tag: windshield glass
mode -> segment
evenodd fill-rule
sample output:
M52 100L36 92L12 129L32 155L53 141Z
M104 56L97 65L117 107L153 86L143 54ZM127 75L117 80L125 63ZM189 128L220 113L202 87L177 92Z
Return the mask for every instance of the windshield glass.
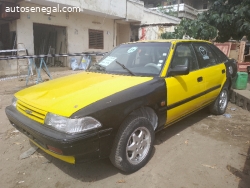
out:
M95 70L109 72L107 73L126 74L144 76L157 76L159 75L168 55L169 50L171 43L167 42L147 42L143 43L137 43L123 44L119 46L114 49L98 62L98 64L90 67L90 70Z

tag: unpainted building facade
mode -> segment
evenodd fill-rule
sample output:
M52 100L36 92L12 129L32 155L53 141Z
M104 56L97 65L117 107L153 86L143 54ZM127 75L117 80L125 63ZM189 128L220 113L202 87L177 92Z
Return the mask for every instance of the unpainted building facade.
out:
M10 14L0 18L0 39L3 44L2 50L22 48L26 48L29 55L33 55L53 53L77 53L94 51L103 52L109 51L119 44L140 39L138 31L134 32L131 28L138 28L144 24L161 24L170 23L175 25L179 23L180 19L162 14L153 12L144 7L144 2L133 0L97 0L93 1L89 0L48 0L44 1L36 0L13 0L6 3L13 3L14 6L29 7L29 11L33 7L59 7L58 12L20 12L18 16ZM17 69L16 60L0 60L0 77L16 74ZM50 62L55 65L65 66L69 66L69 58L58 58ZM81 12L59 12L65 7L79 7ZM13 52L9 53L2 53L1 55L13 55ZM0 6L6 5L4 0L0 2ZM2 14L4 9L1 8Z

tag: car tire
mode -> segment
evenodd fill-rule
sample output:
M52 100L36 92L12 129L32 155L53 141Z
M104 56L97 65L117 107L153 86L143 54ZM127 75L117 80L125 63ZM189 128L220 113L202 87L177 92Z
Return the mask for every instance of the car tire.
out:
M110 155L110 159L113 165L123 171L129 173L135 172L144 166L149 160L152 152L155 135L153 127L148 119L144 117L134 116L129 116L123 123L117 133L113 147Z
M228 89L227 88L223 88L220 93L218 97L216 99L209 107L210 112L215 115L221 115L225 113L228 103L229 97L228 93Z

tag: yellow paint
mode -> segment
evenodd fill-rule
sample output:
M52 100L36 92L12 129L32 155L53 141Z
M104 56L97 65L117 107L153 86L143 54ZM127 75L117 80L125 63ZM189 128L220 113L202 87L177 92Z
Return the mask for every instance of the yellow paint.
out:
M62 116L69 117L75 112L97 101L129 88L151 80L154 78L152 77L142 77L118 75L107 74L103 73L84 72L82 73L73 75L57 79L31 87L14 94L18 100L18 104L25 104L27 108L39 113L45 116L48 111ZM162 71L160 77L165 78L167 90L167 106L171 106L171 105L194 96L215 86L219 85L223 86L226 80L226 74L221 74L222 69L226 69L224 63L191 72L187 75L170 77L166 77L174 52L176 45L180 42L206 42L208 41L196 40L178 40L174 39L172 40L141 41L142 42L170 42L171 44L169 54ZM203 96L196 98L177 107L167 111L167 125L186 115L198 108L207 105L217 97L221 89L221 87ZM40 115L36 114L39 118L25 114L25 109L20 106L19 111L30 118L43 124L43 119L39 121ZM197 78L203 76L203 82L197 82Z
M206 84L206 89L209 89L215 86L221 85L221 88L218 89L208 93L207 95L206 93L204 100L204 104L207 104L212 101L216 99L220 92L223 86L226 81L226 72L223 75L222 72L223 68L226 71L226 69L225 64L222 63L215 66L207 67L205 69L201 69L200 71L203 76L204 76L205 80L204 80Z
M133 43L131 44L135 43L139 43L154 42L168 42L172 43L187 42L204 42L211 43L211 42L203 40L196 40L180 39L160 39L156 40L147 40L132 42L125 43L123 44L128 44Z
M29 140L42 150L48 154L54 157L66 162L71 164L75 164L75 158L72 156L65 156L57 154L46 149L45 149L32 140Z
M219 95L220 91L226 80L226 73L222 74L222 69L227 70L223 63L209 67L208 67L191 72L187 75L168 77L166 77L168 69L172 60L172 59L176 45L180 42L190 42L190 40L164 40L172 43L170 50L169 55L162 72L160 77L165 77L167 90L167 105L168 107L172 105L185 100L203 92L212 88L216 86L221 85L221 87L200 97L196 98L176 107L171 109L167 111L167 119L166 124L168 125L191 113L200 108L212 102ZM197 77L203 77L203 82L197 82ZM194 40L193 42L208 42L206 41L202 41Z
M45 117L47 113L47 112L41 110L37 108L35 108L27 104L22 102L23 101L18 100L17 103L17 110L23 114L23 115L27 116L31 119L38 122L43 124L44 122ZM31 111L32 111L32 114L27 113L26 110Z
M17 109L23 114L36 121L43 123L47 112L51 112L63 116L68 117L75 112L97 101L105 98L111 95L122 91L137 85L144 83L153 79L153 77L139 77L133 76L115 75L102 73L82 72L82 73L60 78L25 89L15 94L15 97L18 98ZM171 42L169 54L162 71L160 77L165 78L167 91L167 107L193 97L198 94L219 85L222 87L226 80L226 73L222 75L222 70L226 68L224 64L220 64L191 72L187 75L168 77L166 77L168 69L172 59L176 45L180 42L190 42L190 40L177 40L172 40L141 41L144 42ZM168 125L195 111L208 104L216 98L221 90L221 87L204 95L184 103L167 111L167 116L166 125ZM59 159L72 164L75 164L75 158L72 156L65 156L54 153L42 147L33 141L31 140L33 143L45 152ZM203 82L197 82L197 77L203 77ZM25 112L27 110L32 110L33 116ZM194 40L191 42L206 42L208 41Z
M166 78L167 94L167 102L168 106L184 100L204 91L205 91L206 87L205 82L197 82L197 78L201 75L199 71L194 71L192 72L191 72L187 75L171 77ZM204 96L202 96L184 104L172 109L167 111L167 124L170 123L187 114L199 107L203 103L204 99Z
M169 65L170 65L172 59L173 53L174 55L174 50L176 46L176 42L172 42L172 46L171 44L170 49L168 57L166 60L165 64L161 73L161 77L165 77L167 73Z
M111 95L132 87L145 82L149 81L153 79L153 77L140 77L132 76L116 75L99 73L87 72L83 72L81 73L72 75L60 78L53 80L22 90L15 94L15 97L22 102L27 104L31 107L47 112L51 112L62 116L69 117L75 112L95 102Z

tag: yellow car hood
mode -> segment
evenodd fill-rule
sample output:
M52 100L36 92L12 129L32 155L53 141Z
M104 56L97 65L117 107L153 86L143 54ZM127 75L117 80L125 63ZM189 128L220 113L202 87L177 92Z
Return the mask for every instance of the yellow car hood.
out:
M131 76L117 75L97 73L87 72L76 74L60 78L31 87L20 91L15 94L16 98L29 105L39 109L47 112L51 112L63 116L68 117L78 110L95 102L113 94L137 85L148 81L153 79L150 77L141 77Z

